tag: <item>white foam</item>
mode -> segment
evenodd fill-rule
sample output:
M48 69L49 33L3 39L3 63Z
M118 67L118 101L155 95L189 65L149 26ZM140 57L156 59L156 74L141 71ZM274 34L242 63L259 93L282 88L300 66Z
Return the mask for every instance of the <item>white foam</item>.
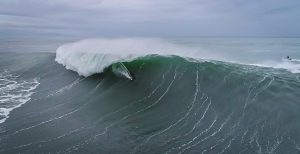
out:
M276 68L280 68L288 70L293 73L300 73L300 63L297 63L285 61L285 62L278 63L278 64L272 67Z
M185 46L178 44L173 43L169 41L163 39L147 38L120 38L118 39L88 39L79 41L73 43L65 44L59 47L56 52L56 61L61 64L65 66L66 68L77 72L78 74L86 77L96 73L101 73L104 69L113 64L119 62L124 62L131 61L139 57L149 55L156 54L166 56L171 55L175 55L183 57L193 61L201 59L212 60L219 60L221 61L234 62L221 55L222 52L210 52L198 47ZM253 65L259 66L277 68L285 69L293 73L300 73L300 62L293 61L293 62L278 59L277 62L267 63L264 61L255 64ZM238 59L234 61L236 63L252 65L253 64L241 62ZM275 59L269 59L273 61Z
M10 74L6 71L0 74L0 124L6 121L9 117L10 112L17 108L21 107L24 104L29 101L34 89L36 89L39 84L39 82L35 79L26 81L22 81L18 80L18 76L13 76L15 75Z
M124 38L120 39L91 39L83 40L73 43L63 45L58 48L56 52L56 61L64 66L68 69L75 71L80 75L89 76L93 74L102 72L104 69L114 63L118 62L131 61L139 57L153 54L166 55L176 55L186 57L192 57L195 51L188 48L173 44L161 39L145 38Z
M273 61L263 62L260 64L251 64L253 65L263 67L269 67L279 69L284 69L289 71L293 73L300 73L300 60L297 59L291 60L282 59L281 61L277 62Z

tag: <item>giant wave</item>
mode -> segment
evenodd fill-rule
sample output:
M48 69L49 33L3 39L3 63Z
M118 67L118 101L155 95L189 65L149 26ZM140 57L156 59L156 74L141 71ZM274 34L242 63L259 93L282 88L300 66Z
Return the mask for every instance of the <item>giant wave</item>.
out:
M78 73L78 74L86 77L94 74L103 72L105 68L109 67L113 64L120 62L127 62L132 61L136 59L150 55L171 56L179 56L188 59L192 61L196 60L211 60L224 61L243 64L246 64L264 67L269 67L288 70L294 73L300 73L300 66L299 62L295 63L296 59L292 61L287 61L283 59L279 62L271 61L262 61L259 63L254 64L250 63L246 63L237 60L233 61L221 57L217 57L212 54L208 52L203 52L203 50L198 48L194 48L187 46L179 45L163 39L151 38L123 38L115 39L87 39L72 43L65 44L59 47L56 52L56 62L57 62L63 65L68 69L72 70Z
M17 54L1 54L0 59L0 70L6 69L13 74L18 74L20 81L27 81L37 78L39 83L35 90L30 91L30 100L12 111L4 123L0 124L0 153L129 153L252 153L299 153L300 149L299 119L300 102L300 74L290 72L284 69L261 67L218 61L197 59L194 55L194 49L155 39L138 40L132 39L85 40L61 46L56 54L49 53ZM135 81L129 81L115 75L123 66L136 76ZM55 63L54 58L65 66ZM66 67L74 71L65 70Z
M193 50L169 43L161 39L154 39L148 38L142 39L127 38L125 39L91 39L83 40L73 43L66 44L59 47L56 52L56 61L64 66L68 69L75 71L80 75L82 75L86 77L96 73L100 73L104 71L104 69L111 65L115 63L122 62L126 62L131 61L140 57L151 55L162 55L166 56L175 55L186 57L192 57L193 53L196 53Z

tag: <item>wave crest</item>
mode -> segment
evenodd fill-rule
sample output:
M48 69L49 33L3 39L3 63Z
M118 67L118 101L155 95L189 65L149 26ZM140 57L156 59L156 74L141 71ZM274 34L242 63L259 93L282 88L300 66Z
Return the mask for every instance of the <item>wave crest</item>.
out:
M142 39L130 38L124 39L89 39L83 40L73 43L66 44L59 47L56 52L56 62L65 66L67 69L75 71L79 74L86 77L96 73L101 73L104 69L113 64L119 62L126 62L131 61L143 56L156 54L165 56L170 55L175 55L185 57L193 57L195 51L191 50L191 49L170 43L161 39L147 38Z
M212 54L215 52L210 52L197 47L185 46L181 44L179 45L163 39L149 38L120 38L118 39L87 39L72 43L61 45L56 52L56 61L60 64L64 65L67 69L75 71L80 75L87 77L94 74L103 72L105 68L109 67L113 64L121 62L129 62L141 57L149 55L156 55L165 56L176 55L191 60L208 59L248 65L253 65L261 67L268 67L278 69L284 69L294 73L300 73L300 61L289 61L277 59L267 59L253 63L246 63L237 59L233 61L226 58L226 56L219 56L223 54L226 55L225 51L218 51L217 54Z

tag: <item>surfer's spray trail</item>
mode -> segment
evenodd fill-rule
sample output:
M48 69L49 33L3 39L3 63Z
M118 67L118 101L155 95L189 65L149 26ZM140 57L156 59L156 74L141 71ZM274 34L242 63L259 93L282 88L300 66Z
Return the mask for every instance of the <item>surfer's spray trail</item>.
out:
M175 153L300 153L300 147L300 101L300 75L286 68L263 67L233 63L223 61L209 60L209 55L186 46L182 46L156 39L93 39L64 45L58 48L56 54L29 54L16 56L9 54L3 56L0 69L8 69L13 74L22 74L20 82L27 81L34 83L36 78L40 84L35 89L29 90L31 100L11 112L9 116L4 123L0 124L0 153L7 153ZM30 63L23 63L12 65L17 59L27 59ZM127 80L134 76L134 81ZM200 54L204 55L205 60L201 58Z

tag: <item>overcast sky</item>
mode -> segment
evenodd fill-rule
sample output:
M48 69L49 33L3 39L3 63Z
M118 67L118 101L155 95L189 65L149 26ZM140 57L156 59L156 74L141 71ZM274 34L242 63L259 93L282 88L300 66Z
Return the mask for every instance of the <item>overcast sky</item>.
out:
M159 37L217 36L263 36L296 37L300 36L300 0L0 0L0 37L52 36L84 36L99 37L136 36Z

